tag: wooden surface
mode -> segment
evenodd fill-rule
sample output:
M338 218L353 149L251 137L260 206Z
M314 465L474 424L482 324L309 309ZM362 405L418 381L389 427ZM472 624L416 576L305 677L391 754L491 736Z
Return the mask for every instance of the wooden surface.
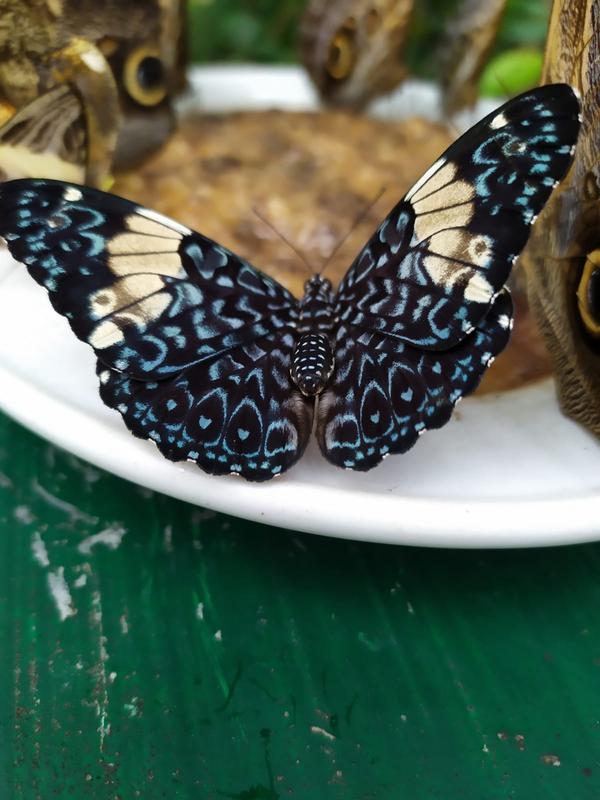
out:
M152 493L100 472L0 417L0 798L166 798L262 800L362 800L594 798L600 797L600 545L540 551L484 552L432 551L346 542L278 530L218 515Z

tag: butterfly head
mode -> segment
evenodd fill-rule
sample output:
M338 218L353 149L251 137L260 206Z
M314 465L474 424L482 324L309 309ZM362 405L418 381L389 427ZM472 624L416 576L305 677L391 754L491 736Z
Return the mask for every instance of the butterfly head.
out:
M304 286L305 293L313 292L317 291L330 292L332 288L331 281L318 274L308 279L305 283Z

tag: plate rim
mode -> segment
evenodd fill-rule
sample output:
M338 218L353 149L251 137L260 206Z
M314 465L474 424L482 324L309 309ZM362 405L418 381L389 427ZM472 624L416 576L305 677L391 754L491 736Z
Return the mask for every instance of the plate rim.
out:
M454 549L524 548L582 543L598 540L600 513L600 496L591 494L564 499L458 500L389 496L377 498L378 502L393 508L395 514L384 514L377 520L377 529L365 528L363 517L356 515L356 505L340 503L336 527L330 527L331 514L321 512L328 504L319 504L320 499L335 497L340 500L352 490L341 487L307 485L304 502L290 502L298 487L289 492L284 480L260 484L247 483L236 477L205 475L191 465L166 461L145 441L132 436L124 427L110 425L107 417L92 417L52 396L0 364L0 384L3 388L0 406L5 413L41 437L87 461L128 481L187 502L223 513L291 530L339 538L382 543ZM160 479L165 470L194 471L193 481L172 482L167 493ZM266 490L271 494L268 515L255 497ZM430 525L437 508L447 522L442 529ZM237 482L237 504L233 511L229 504L232 479ZM87 444L99 440L105 445L100 450ZM121 455L118 459L111 456L113 442ZM43 407L45 414L33 413ZM119 423L118 412L112 412ZM188 483L194 486L194 497ZM131 478L135 466L136 478Z

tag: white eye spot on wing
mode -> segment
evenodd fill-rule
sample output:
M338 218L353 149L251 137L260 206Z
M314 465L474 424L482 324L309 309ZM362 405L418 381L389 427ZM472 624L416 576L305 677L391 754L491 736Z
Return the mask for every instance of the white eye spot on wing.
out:
M69 186L64 189L63 195L63 199L69 202L76 202L82 199L82 192L77 188L73 186Z
M503 113L499 113L493 118L489 124L492 129L498 129L503 127L507 125L508 121Z

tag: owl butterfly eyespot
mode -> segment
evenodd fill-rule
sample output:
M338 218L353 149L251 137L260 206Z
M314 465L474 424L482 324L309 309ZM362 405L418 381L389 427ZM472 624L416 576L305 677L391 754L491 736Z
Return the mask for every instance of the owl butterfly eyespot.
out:
M123 72L123 80L126 91L135 102L142 106L154 106L163 101L167 94L166 77L165 69L158 50L151 47L142 47L136 49L127 56Z
M347 78L354 68L356 61L356 37L355 30L346 24L336 33L331 42L326 64L326 68L328 76L337 81Z
M48 292L53 308L67 319L74 333L96 351L101 400L120 414L133 435L153 441L165 458L191 461L210 474L236 474L253 481L269 480L290 468L303 454L313 428L322 454L332 465L360 471L371 469L390 454L406 453L424 432L446 424L458 399L474 391L484 371L507 344L512 324L512 304L505 283L542 207L570 165L579 128L579 104L571 88L561 84L539 88L509 101L458 139L424 174L391 211L357 255L336 291L322 274L310 278L300 299L237 255L183 225L123 199L93 189L57 181L19 180L0 185L0 232L11 253Z
M586 332L595 339L600 338L600 249L592 252L587 255L577 290L577 297L579 312Z
M334 0L311 0L304 15L301 28L300 45L302 60L324 100L337 105L360 107L371 99L392 89L406 76L402 58L412 9L412 0Z

